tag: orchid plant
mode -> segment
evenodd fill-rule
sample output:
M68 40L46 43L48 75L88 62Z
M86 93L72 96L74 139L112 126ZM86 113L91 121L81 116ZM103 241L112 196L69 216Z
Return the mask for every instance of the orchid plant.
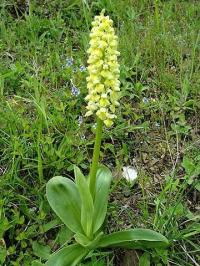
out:
M86 98L88 102L86 116L95 115L97 119L96 135L91 168L88 177L85 177L77 166L74 166L75 181L61 176L53 177L47 184L46 188L48 201L51 207L57 215L63 222L74 234L74 244L64 246L58 251L52 254L45 265L50 266L74 266L80 263L92 250L110 247L115 247L141 249L166 247L169 241L161 234L148 229L140 229L136 228L109 234L104 234L102 226L106 217L109 192L112 176L111 172L106 166L99 166L99 155L100 151L103 126L110 127L116 117L115 112L116 108L119 104L120 93L119 70L119 65L117 59L119 53L117 50L117 37L115 34L112 20L102 12L98 17L97 15L92 23L92 29L90 35L90 47L88 51L89 56L88 63L88 71L89 75L87 79L88 94Z

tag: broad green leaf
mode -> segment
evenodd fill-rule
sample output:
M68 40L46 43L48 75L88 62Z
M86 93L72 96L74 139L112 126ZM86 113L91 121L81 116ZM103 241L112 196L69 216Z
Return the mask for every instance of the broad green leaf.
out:
M48 259L50 255L51 250L49 246L45 246L38 243L39 242L34 241L32 245L34 255L35 255L40 258L44 259Z
M92 196L87 182L85 178L78 167L74 166L75 180L80 196L81 200L81 223L86 236L90 237L92 234L92 229L94 208Z
M145 252L139 259L139 266L150 266L150 254L147 252Z
M145 248L149 248L164 247L168 246L168 240L162 235L161 234L151 230L147 229L132 229L130 230L129 230L113 233L102 237L98 245L98 247L108 247L108 246L112 247L133 248L138 248L140 249Z
M45 265L48 266L76 266L89 252L89 250L85 248L78 244L74 244L63 248L59 251L51 255L50 259L49 259Z
M78 233L76 232L82 233L81 218L81 202L79 194L76 186L74 182L73 182L69 179L61 176L57 176L48 181L46 188L48 201L51 207L58 216L70 230L76 233Z
M112 180L112 176L111 172L107 167L103 166L100 166L97 172L96 187L95 197L94 206L93 227L93 232L95 233L102 225L105 219L105 218L107 211L108 198L111 180Z

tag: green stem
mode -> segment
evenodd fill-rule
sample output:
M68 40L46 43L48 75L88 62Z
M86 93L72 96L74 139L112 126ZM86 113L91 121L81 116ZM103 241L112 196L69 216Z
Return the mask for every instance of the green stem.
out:
M93 152L93 156L92 163L89 176L90 180L90 191L94 199L95 195L96 177L97 170L99 157L101 144L102 131L103 125L103 121L101 119L97 118L97 123L96 134L94 147Z

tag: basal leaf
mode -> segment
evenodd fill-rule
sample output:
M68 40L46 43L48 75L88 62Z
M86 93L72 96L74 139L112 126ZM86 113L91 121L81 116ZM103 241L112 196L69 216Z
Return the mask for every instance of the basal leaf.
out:
M74 244L63 248L59 251L51 255L49 259L45 265L48 266L76 266L89 252L89 250L85 248L78 244Z
M92 234L93 215L94 211L93 201L88 184L84 176L78 167L74 166L75 180L80 196L81 200L81 223L86 236L90 237Z
M118 232L103 236L100 241L98 245L100 247L112 247L133 248L140 248L140 249L144 248L148 248L165 247L169 244L167 239L162 235L161 234L151 230L147 229L133 229L129 230Z
M76 186L74 182L73 182L69 179L61 176L57 176L57 177L52 178L47 184L46 188L48 201L51 207L58 216L70 230L76 233L78 232L81 233L83 232L81 224L81 202L79 194Z
M111 180L112 180L112 176L111 172L107 167L103 166L100 166L97 172L96 187L95 197L94 206L93 227L93 232L95 233L102 225L105 219L106 214L107 210L108 198Z

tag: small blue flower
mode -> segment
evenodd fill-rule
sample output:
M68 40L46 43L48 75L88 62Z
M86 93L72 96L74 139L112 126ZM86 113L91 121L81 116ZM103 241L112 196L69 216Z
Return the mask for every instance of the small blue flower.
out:
M66 65L67 67L71 67L72 66L74 62L73 58L67 58L66 61Z
M144 97L142 101L143 101L144 104L148 104L149 103L149 99L145 97Z
M71 92L73 96L78 96L80 94L80 90L76 87L73 85L71 88Z
M86 71L86 67L83 65L81 66L79 67L81 68L79 68L81 72L82 72Z
M83 116L79 116L78 118L78 122L79 126L83 123Z

